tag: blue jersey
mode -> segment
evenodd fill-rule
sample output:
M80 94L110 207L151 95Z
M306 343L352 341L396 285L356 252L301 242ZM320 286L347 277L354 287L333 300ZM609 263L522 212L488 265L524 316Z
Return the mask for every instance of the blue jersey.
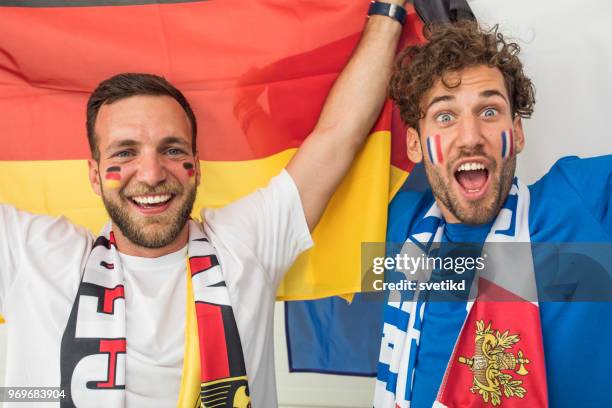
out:
M551 407L599 407L612 405L609 394L612 384L612 353L609 349L612 336L612 302L540 302L540 310L547 375L549 402ZM545 176L529 187L530 198L529 228L534 251L537 289L545 285L546 274L538 272L538 243L553 242L599 242L612 243L612 155L586 159L567 157L559 160ZM411 408L431 407L437 394L445 370L466 314L464 303L430 302L426 305L415 368ZM400 191L390 206L389 225L387 240L391 242L404 242L411 226L422 217L432 203L433 198L430 190L421 193ZM444 242L483 242L491 225L471 226L460 224L446 224Z

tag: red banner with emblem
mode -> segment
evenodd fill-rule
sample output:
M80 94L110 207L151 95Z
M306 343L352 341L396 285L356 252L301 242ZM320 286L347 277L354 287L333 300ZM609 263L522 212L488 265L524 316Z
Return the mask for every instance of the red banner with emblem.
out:
M447 368L436 402L438 407L463 408L490 406L499 406L507 408L548 407L545 363L539 309L537 303L528 301L497 285L481 277L479 281L479 295L469 312Z

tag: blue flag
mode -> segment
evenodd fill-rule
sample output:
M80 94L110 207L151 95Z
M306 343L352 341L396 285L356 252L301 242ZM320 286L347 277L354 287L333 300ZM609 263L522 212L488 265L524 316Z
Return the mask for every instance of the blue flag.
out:
M380 294L356 294L350 305L345 299L336 297L307 301L285 301L286 336L287 340L290 372L309 372L372 377L376 376L384 300Z

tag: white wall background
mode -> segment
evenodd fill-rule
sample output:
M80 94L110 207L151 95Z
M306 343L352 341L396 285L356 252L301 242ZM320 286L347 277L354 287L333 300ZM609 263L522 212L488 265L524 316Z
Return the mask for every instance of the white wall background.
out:
M520 0L471 0L470 4L480 22L491 24L499 23L503 31L519 41L527 74L531 77L536 87L536 104L534 117L524 122L527 143L524 151L520 154L517 167L518 175L529 184L541 177L560 156L575 155L584 157L612 153L612 134L609 121L611 117L612 95L612 2L597 0L540 0L536 1Z
M537 104L533 118L524 123L527 139L526 148L519 157L518 174L526 183L532 183L545 173L558 158L565 155L589 156L612 153L612 133L609 128L612 114L612 3L601 0L474 0L469 1L479 21L489 24L499 23L503 32L517 39L522 48L526 70L535 83ZM372 407L373 379L310 374L288 374L282 303L278 303L276 312L275 345L279 400L282 408L307 407ZM0 326L0 352L5 349L5 329ZM4 377L4 359L0 359L0 382Z

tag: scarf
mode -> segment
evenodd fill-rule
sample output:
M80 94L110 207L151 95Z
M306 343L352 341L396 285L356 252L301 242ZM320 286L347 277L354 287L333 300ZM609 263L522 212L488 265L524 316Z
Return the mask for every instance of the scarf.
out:
M504 407L547 406L546 376L540 319L528 222L530 199L528 188L515 178L507 199L493 223L482 247L485 267L476 274L471 285L469 299L465 300L465 318L438 392L434 407L467 407L500 406ZM420 294L418 289L407 294L391 291L384 309L383 333L374 401L374 408L410 408L421 329L424 321L427 297ZM402 248L402 253L417 257L430 254L443 238L445 222L435 200L423 217L413 225ZM419 270L416 275L426 282L431 278L431 271Z
M126 322L124 288L124 275L110 222L95 242L86 265L61 343L61 386L67 396L62 399L61 407L123 407L125 403ZM187 267L187 295L185 352L179 406L209 406L212 401L215 407L250 407L249 391L242 348L227 287L225 283L215 250L203 233L199 224L190 219Z

